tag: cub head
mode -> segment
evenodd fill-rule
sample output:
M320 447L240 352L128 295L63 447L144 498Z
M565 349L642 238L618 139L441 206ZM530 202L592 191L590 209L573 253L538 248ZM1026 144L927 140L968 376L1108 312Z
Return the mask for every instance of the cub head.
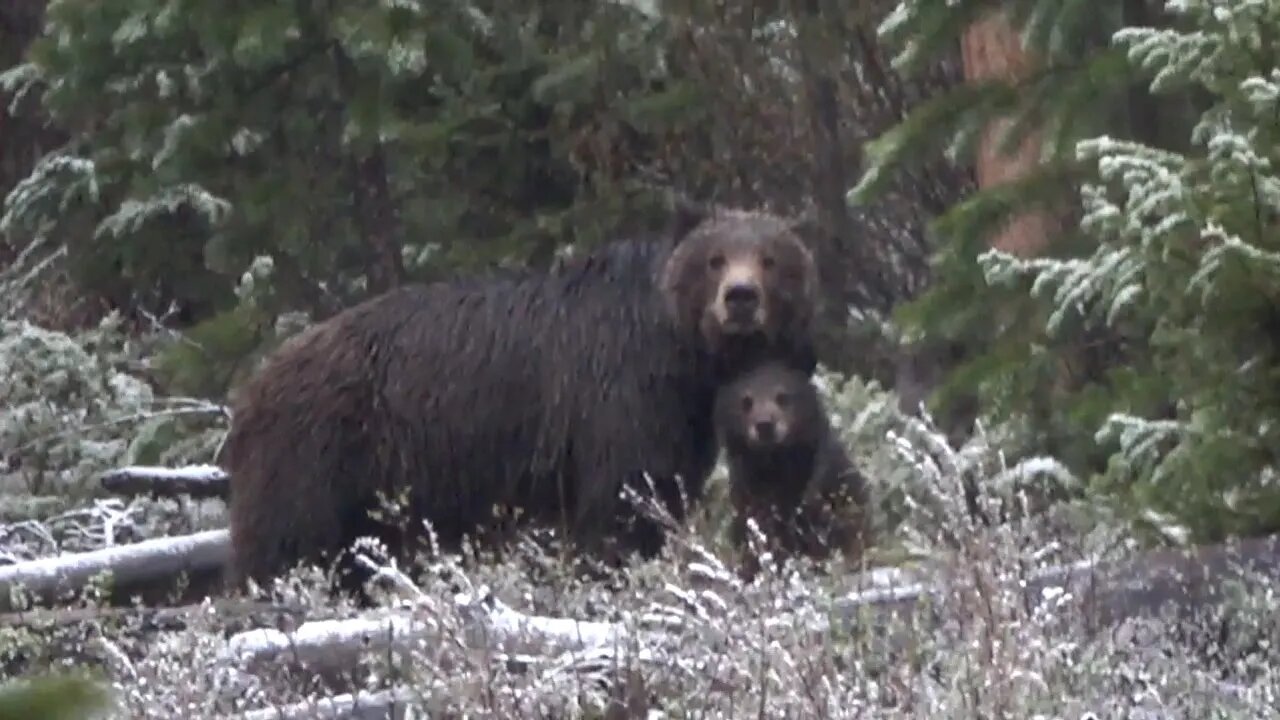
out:
M732 448L762 451L803 446L814 442L817 435L816 427L823 411L816 390L809 381L808 376L780 362L770 362L752 370L721 388L716 397L715 418L718 429L727 445Z

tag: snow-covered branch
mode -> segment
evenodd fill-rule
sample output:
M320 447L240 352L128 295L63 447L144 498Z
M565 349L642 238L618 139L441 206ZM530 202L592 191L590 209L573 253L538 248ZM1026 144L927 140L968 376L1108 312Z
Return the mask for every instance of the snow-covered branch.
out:
M243 632L230 638L224 657L242 669L255 670L278 658L284 658L314 670L339 670L353 666L360 653L369 649L405 648L406 644L439 629L434 619L440 613L429 608L423 613L394 612L378 618L358 618L342 620L324 620L305 623L289 634L273 628L260 628ZM568 652L588 651L613 647L627 636L623 627L612 623L528 615L518 612L490 594L477 598L461 594L455 598L456 608L467 621L466 639L472 646L510 655L552 657Z

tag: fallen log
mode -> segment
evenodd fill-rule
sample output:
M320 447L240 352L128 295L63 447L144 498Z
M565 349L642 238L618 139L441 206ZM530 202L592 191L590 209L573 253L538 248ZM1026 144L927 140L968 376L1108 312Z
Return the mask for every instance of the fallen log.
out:
M160 538L81 553L69 554L0 566L0 613L22 609L15 592L21 588L36 603L55 603L59 597L79 590L101 573L111 572L112 598L126 599L134 593L153 595L170 587L173 580L185 573L194 585L201 589L215 587L229 555L228 531L220 529L183 536Z
M145 466L130 466L114 469L100 476L100 484L105 490L117 494L129 496L148 495L152 497L171 497L186 496L198 499L227 499L230 491L229 475L219 467L212 465L193 465L176 468Z
M1068 593L1079 601L1079 609L1093 631L1110 627L1123 620L1169 612L1184 619L1223 604L1238 583L1280 582L1280 534L1239 539L1211 545L1143 551L1118 560L1099 562L1086 560L1032 574L1023 587L1024 601L1034 606L1047 596ZM922 583L898 588L856 593L836 601L832 614L842 625L856 624L870 608L874 608L873 622L887 620L887 614L917 614L921 599L939 594L939 587Z
M256 671L280 657L322 673L352 666L363 651L401 648L439 628L432 618L420 619L409 613L393 612L383 617L325 620L303 623L290 633L272 628L259 628L238 633L229 639L222 658L242 670ZM503 654L548 657L563 653L612 647L626 636L625 629L613 623L524 615L491 596L475 599L460 595L455 601L467 621L466 639L473 647L499 651Z

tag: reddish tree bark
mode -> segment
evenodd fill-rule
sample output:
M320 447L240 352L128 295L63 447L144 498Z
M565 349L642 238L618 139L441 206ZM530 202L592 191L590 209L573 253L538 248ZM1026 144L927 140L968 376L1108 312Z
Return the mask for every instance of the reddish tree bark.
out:
M962 38L962 63L966 80L974 81L998 78L1015 81L1024 78L1034 67L1034 60L1023 47L1018 35L1003 13L997 11L986 16L971 25ZM1030 133L1012 153L1000 153L1001 135L1011 121L998 118L985 129L976 161L976 179L980 188L985 189L1025 177L1039 164L1038 152L1041 138L1039 131ZM1045 247L1052 229L1048 214L1037 211L1016 214L992 240L992 247L1023 257L1039 254Z

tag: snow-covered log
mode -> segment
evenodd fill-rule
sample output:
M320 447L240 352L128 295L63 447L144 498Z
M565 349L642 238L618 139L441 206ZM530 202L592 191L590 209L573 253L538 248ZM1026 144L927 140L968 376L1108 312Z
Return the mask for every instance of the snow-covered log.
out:
M269 708L251 711L238 716L235 720L400 720L407 717L412 694L407 691L385 691L372 693L347 694L297 703L277 708Z
M13 591L21 585L33 599L45 602L53 601L59 594L82 588L94 577L106 571L112 572L112 587L123 589L163 583L183 573L193 576L215 573L225 566L229 553L228 530L220 529L183 536L159 538L136 543L0 566L0 611L13 610Z
M115 469L105 473L100 478L100 484L107 491L125 496L146 495L157 497L189 496L196 499L215 498L226 499L229 495L229 475L215 465L193 465L175 468L148 466L129 466Z
M362 651L405 646L408 642L425 636L437 628L430 612L419 618L408 612L394 612L381 617L306 622L289 634L271 627L240 632L229 639L224 658L242 669L253 671L279 657L318 671L338 670L352 666ZM611 647L624 637L624 629L610 623L527 615L520 613L490 595L475 601L461 594L454 600L468 622L466 633L468 644L508 655L551 657L562 653Z
M1236 583L1280 582L1280 534L1262 537L1235 539L1223 543L1179 549L1167 549L1140 553L1121 561L1098 566L1082 563L1051 571L1038 578L1033 588L1038 593L1061 587L1085 599L1089 616L1099 628L1123 619L1164 609L1172 609L1185 616L1221 604L1234 594Z

